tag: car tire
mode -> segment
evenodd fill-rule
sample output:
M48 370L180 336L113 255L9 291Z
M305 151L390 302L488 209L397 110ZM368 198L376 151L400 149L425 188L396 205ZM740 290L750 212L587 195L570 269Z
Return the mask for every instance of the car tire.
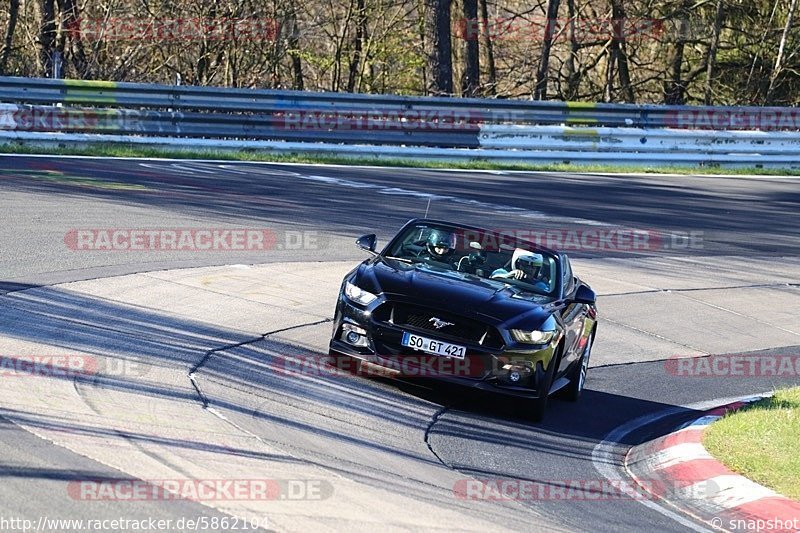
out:
M546 391L537 398L532 400L523 401L519 406L518 413L520 417L533 422L538 423L543 421L546 410L548 404L550 387L551 387L554 373L558 363L560 355L552 358L549 366L542 379L541 389Z
M595 334L592 334L589 339L583 351L578 365L571 372L569 376L569 385L563 389L563 398L568 401L574 402L579 399L583 390L588 373L591 351Z

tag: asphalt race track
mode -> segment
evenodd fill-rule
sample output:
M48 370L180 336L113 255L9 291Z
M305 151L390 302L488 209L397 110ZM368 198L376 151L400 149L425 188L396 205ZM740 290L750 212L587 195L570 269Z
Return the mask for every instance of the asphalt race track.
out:
M655 502L612 493L596 498L566 497L557 491L511 501L462 498L457 488L472 480L522 480L549 487L625 477L619 460L630 446L666 430L701 407L761 393L799 381L798 375L689 377L670 371L673 357L703 358L721 354L800 355L800 191L797 178L755 177L632 176L459 171L64 157L3 156L0 170L0 357L77 354L101 366L90 374L15 376L0 371L0 518L149 519L177 520L202 519L218 525L198 530L234 531L232 517L281 531L382 529L627 531L702 531L710 528ZM646 245L635 247L623 239L581 243L572 253L577 274L597 288L600 323L585 395L577 404L553 400L544 423L535 425L513 418L507 401L484 394L419 382L340 375L301 365L326 351L330 317L341 277L365 257L352 243L362 233L376 232L382 244L404 221L428 215L509 231L549 231L552 239L634 229L647 236ZM268 228L275 239L270 250L114 251L77 249L69 235L79 229ZM81 482L248 479L280 479L280 496L267 501L251 498L95 500L75 494ZM641 422L616 442L604 442L617 428L639 418Z

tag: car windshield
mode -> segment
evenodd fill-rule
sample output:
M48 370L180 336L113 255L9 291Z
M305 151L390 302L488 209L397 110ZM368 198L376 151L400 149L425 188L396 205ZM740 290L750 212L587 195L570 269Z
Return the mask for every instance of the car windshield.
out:
M456 272L515 287L523 291L541 295L554 296L557 288L557 258L553 255L520 242L508 236L468 229L424 223L408 227L394 238L383 252L384 257L442 272Z

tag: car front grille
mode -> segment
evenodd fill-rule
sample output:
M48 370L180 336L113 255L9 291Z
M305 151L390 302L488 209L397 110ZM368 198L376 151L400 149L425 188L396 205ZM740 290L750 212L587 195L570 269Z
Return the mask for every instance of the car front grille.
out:
M494 328L479 321L448 313L409 304L392 303L391 314L389 318L394 325L417 330L429 331L435 333L437 337L449 338L454 340L463 341L495 347L502 347L502 342ZM435 326L439 324L439 329Z

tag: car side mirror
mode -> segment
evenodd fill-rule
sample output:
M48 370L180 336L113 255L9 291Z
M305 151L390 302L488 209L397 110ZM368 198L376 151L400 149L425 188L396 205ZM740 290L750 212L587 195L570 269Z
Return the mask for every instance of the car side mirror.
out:
M376 246L377 238L375 234L369 234L359 237L356 241L356 245L360 248L372 254L376 254L375 250Z
M577 289L575 296L573 300L577 303L590 304L592 305L596 303L596 293L586 285L581 284Z

